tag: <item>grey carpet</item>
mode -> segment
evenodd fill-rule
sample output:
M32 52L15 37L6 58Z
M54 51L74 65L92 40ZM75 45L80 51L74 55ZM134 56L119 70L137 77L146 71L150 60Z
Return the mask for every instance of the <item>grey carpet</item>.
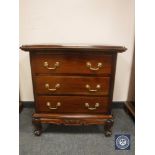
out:
M72 126L71 127L67 126L45 125L43 134L39 137L34 136L32 132L33 128L31 121L31 117L33 109L29 108L25 108L20 115L20 121L19 130L20 128L19 137L19 154L22 155L134 155L134 149L135 142L134 131L135 129L133 121L130 118L122 109L116 109L112 111L115 117L114 120L115 122L113 128L113 135L107 138L103 133L103 126L80 126L76 127ZM122 151L115 150L114 144L114 134L121 134L126 133L131 135L131 150L120 150Z

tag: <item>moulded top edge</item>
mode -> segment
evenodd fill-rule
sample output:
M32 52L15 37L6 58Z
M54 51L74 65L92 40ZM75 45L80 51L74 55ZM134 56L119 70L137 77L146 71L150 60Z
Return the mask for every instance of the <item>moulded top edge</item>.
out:
M81 44L75 45L77 44L69 44L57 45L59 44L55 45L51 45L39 44L37 45L23 45L19 48L25 51L34 51L45 50L60 49L65 49L63 50L67 49L70 50L68 49L74 50L78 49L79 50L93 50L97 51L95 50L100 51L110 51L123 52L127 50L128 49L123 46L113 46L107 45L109 46L105 45L93 45Z

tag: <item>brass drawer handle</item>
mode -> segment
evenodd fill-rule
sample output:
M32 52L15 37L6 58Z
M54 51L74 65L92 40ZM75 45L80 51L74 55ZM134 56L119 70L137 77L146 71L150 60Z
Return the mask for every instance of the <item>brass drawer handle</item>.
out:
M50 70L54 70L59 66L59 62L55 62L54 67L49 67L49 66L48 62L44 62L44 67L45 67Z
M90 92L94 92L99 91L97 90L101 88L102 87L98 84L96 87L96 89L91 89L90 85L86 84L85 88L86 87Z
M100 104L98 103L95 104L95 107L91 107L90 108L89 103L85 103L85 107L86 107L90 110L96 110L97 108L97 106L98 108Z
M59 102L57 102L56 107L51 107L51 103L49 102L46 103L46 104L49 109L53 110L58 109L58 107L62 106L61 105L61 103Z
M55 88L49 88L49 84L47 82L45 85L45 89L46 88L50 91L56 91L58 87L59 88L60 88L60 84L59 83L55 85Z
M86 65L89 69L95 71L100 69L103 65L100 61L97 65L97 68L92 67L91 63L89 62L87 62Z

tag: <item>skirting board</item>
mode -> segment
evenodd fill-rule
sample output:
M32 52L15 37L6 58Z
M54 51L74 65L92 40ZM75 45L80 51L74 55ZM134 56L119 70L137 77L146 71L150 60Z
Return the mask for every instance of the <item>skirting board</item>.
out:
M118 109L119 108L123 109L125 104L125 102L123 101L119 101L115 102L116 101L112 102L112 108ZM21 101L25 109L26 108L33 108L34 106L34 102L32 101Z

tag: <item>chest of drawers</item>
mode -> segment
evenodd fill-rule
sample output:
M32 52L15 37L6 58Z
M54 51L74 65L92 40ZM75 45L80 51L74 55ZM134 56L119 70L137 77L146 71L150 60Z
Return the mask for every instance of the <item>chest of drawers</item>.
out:
M35 112L32 116L32 121L35 127L34 134L39 136L42 132L42 123L46 123L69 125L83 125L104 124L104 132L106 136L111 136L111 128L113 124L113 118L111 112L111 105L112 101L115 71L116 61L118 52L123 52L127 49L125 47L117 46L77 46L45 45L26 45L20 47L22 50L30 52L30 58L32 75L33 87L35 103Z

